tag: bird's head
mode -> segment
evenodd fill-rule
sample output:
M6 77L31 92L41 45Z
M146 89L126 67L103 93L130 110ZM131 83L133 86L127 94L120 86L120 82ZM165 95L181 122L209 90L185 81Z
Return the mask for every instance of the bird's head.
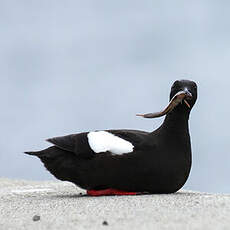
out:
M180 102L186 106L191 109L195 103L197 98L197 86L195 82L194 81L186 80L178 80L174 82L171 88L170 97L170 101L178 94L181 100Z
M196 101L197 97L197 86L195 82L194 81L186 80L178 80L173 83L173 84L171 88L170 97L170 101L166 108L160 112L144 114L137 114L137 116L141 116L145 118L151 118L160 117L169 113L173 111L174 110L179 110L183 112L190 112Z

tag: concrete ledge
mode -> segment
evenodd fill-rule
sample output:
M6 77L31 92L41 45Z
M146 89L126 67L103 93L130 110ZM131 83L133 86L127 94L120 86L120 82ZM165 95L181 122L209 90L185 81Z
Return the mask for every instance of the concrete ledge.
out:
M0 181L0 229L8 230L9 229L45 229L60 229L64 230L75 229L117 229L121 230L162 229L178 230L195 229L230 229L230 195L212 194L187 191L183 190L175 194L163 195L120 196L100 197L90 197L86 196L84 191L67 182L56 182L54 181L42 182L2 179Z

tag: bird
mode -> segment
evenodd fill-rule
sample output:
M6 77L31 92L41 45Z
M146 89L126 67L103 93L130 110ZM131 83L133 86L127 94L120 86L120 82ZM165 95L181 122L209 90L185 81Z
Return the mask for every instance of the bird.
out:
M156 194L165 194L174 193L181 189L187 180L190 173L192 161L192 154L189 127L189 121L190 113L197 99L197 84L191 80L176 80L171 87L168 106L160 112L143 114L137 114L137 116L145 118L153 118L160 117L165 115L163 122L157 129L152 132L137 130L126 129L116 130L98 130L67 135L46 139L52 146L40 151L35 151L25 152L26 154L37 156L43 163L46 169L56 178L63 181L68 181L85 190L89 196L118 195L136 195L145 193Z

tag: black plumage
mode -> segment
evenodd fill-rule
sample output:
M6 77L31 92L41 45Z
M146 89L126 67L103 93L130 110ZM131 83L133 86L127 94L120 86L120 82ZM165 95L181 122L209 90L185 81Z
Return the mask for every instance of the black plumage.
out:
M180 91L185 92L182 96L181 102L174 105L173 109L168 112L162 125L156 130L152 132L148 132L135 130L107 130L106 132L111 133L131 143L134 147L132 152L121 154L115 154L109 151L99 153L95 153L89 144L88 136L88 132L47 139L54 145L42 151L32 152L26 152L27 154L34 155L40 158L46 168L58 179L72 182L83 189L92 190L115 189L133 192L168 193L176 192L185 184L190 172L192 159L191 156L191 147L188 122L191 109L195 103L197 96L197 87L195 82L187 80L175 81L171 89L170 99L174 100L174 96Z

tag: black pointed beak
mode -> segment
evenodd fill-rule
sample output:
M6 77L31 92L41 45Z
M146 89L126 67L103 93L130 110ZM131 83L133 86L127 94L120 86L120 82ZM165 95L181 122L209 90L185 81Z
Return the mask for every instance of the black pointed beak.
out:
M186 88L184 88L183 91L185 93L185 97L184 102L189 109L191 108L190 104L188 103L187 99L190 100L192 99L192 93Z
M192 97L192 93L186 88L182 91L184 91L186 95L186 99L191 99Z

